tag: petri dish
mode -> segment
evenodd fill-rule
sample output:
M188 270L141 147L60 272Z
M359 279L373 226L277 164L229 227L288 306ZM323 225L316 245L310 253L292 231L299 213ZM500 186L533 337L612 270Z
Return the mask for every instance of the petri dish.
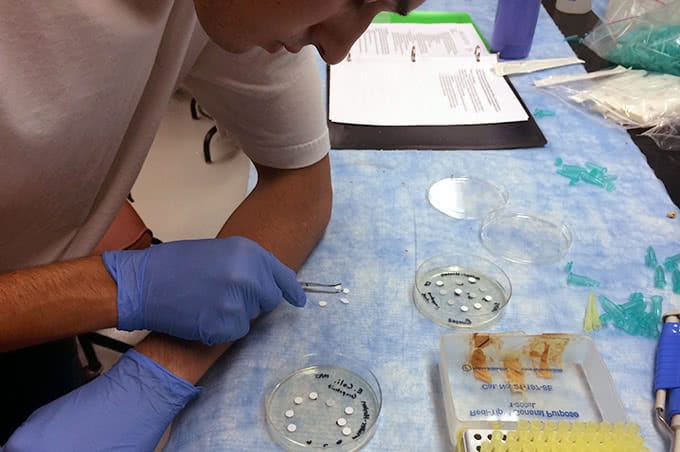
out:
M368 368L341 355L308 355L304 359L299 368L290 373L277 383L266 398L266 418L270 433L275 442L288 451L309 451L314 450L355 451L360 449L368 443L375 431L382 404L382 393L377 379Z
M414 288L414 304L423 315L441 326L452 328L470 328L488 323L496 319L510 300L512 289L510 279L500 267L485 259L472 255L453 255L434 257L423 262L417 270Z
M428 200L433 207L445 214L456 219L480 219L486 217L489 213L504 207L509 199L506 191L485 180L473 177L448 177L432 184L428 190Z
M490 214L482 223L479 235L483 246L491 253L512 262L526 264L539 263L544 264L557 262L565 255L572 243L572 235L567 226L559 222L522 213L502 211Z

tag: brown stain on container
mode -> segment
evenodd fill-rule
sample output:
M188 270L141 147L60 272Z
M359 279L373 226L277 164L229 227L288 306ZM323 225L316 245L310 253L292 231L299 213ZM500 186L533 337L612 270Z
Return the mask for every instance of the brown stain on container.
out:
M470 359L470 364L473 369L473 374L476 379L483 381L487 383L491 383L492 379L488 367L486 356L484 352L481 348L474 348L472 352Z
M520 351L505 350L502 341L502 335L497 335L485 333L474 333L470 340L470 347L471 351L468 363L472 369L475 378L486 383L492 383L492 376L488 368L489 362L496 362L501 361L505 370L504 374L505 378L511 385L512 392L525 392L525 378L522 361L530 360L532 369L534 369L539 378L551 379L553 375L553 369L561 369L563 365L563 356L570 339L568 335L547 333L527 338L527 343Z
M511 385L511 392L525 392L524 373L520 361L519 357L508 356L503 359L503 365L506 369L505 375L507 380Z
M500 343L499 337L486 333L474 333L471 338L470 349L471 347L471 354L469 359L469 363L472 368L474 377L486 383L492 383L492 378L488 366L489 358L484 350L494 345L497 350Z
M473 347L476 348L483 348L488 346L492 344L492 340L490 335L485 333L474 333L473 336Z
M549 379L552 378L552 371L548 363L548 357L550 349L550 345L545 343L545 348L543 353L541 355L539 364L538 369L536 372L538 377L545 378Z
M543 334L532 338L527 347L528 354L536 371L538 377L550 379L552 376L552 368L563 368L563 354L569 342L569 337L558 334Z

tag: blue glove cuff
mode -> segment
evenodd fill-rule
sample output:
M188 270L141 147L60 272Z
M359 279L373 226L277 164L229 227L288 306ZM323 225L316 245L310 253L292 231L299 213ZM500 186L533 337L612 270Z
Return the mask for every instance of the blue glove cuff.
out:
M171 414L170 420L191 400L199 395L201 388L195 386L189 382L175 375L156 362L149 358L132 349L125 353L111 370L103 375L109 375L113 378L120 376L133 376L144 382L146 386L149 386L149 390L153 389L166 402L177 406L177 411ZM111 375L115 371L123 375Z
M118 329L129 331L145 329L141 293L143 289L144 275L149 254L147 250L114 251L102 253L102 260L107 270L117 284L117 297Z
M199 394L200 390L134 350L130 350L107 372L85 385L38 409L11 437L5 447L7 451L17 452L40 451L98 451L121 450L150 451L154 449L169 424L187 403Z

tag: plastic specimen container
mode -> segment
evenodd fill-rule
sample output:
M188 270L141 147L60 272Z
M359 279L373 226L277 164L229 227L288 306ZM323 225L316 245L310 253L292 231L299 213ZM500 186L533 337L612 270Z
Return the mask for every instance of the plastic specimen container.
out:
M618 397L608 369L591 339L583 335L558 334L526 335L522 333L493 334L485 333L460 333L443 335L440 342L440 374L450 442L454 449L459 445L464 431L471 429L515 430L519 420L563 421L626 422L625 408Z

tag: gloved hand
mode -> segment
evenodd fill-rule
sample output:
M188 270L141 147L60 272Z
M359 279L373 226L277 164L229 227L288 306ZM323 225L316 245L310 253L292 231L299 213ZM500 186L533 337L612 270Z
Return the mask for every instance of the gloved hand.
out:
M216 239L170 242L139 251L123 251L107 252L102 255L105 266L117 284L118 328L125 330L147 329L189 340L198 340L209 345L236 340L246 335L250 327L250 321L262 312L272 311L284 297L292 305L302 307L306 302L304 291L296 279L296 274L256 243L241 237L231 237L226 239Z
M199 394L200 389L174 375L152 360L131 349L124 354L114 367L91 382L38 409L12 435L2 450L6 452L119 451L153 451L165 430L172 420L187 403Z

